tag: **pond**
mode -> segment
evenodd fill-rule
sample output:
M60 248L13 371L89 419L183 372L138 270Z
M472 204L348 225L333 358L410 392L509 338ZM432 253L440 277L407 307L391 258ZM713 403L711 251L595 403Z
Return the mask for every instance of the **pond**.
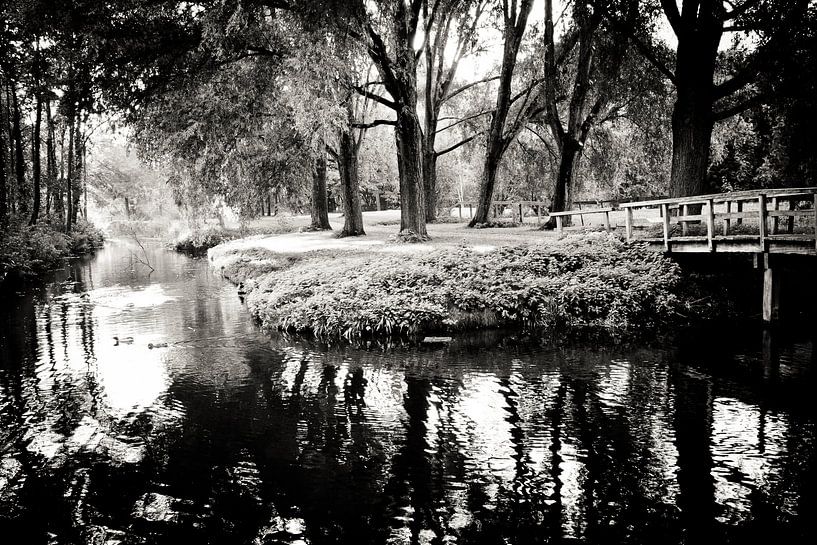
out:
M212 272L204 259L191 259L148 243L145 253L128 241L112 241L93 258L74 261L43 287L2 294L0 345L0 532L23 543L315 543L684 543L756 541L809 542L817 535L815 489L814 333L768 333L748 326L724 331L705 327L654 346L598 347L585 343L558 347L502 332L459 338L449 345L351 347L263 333L254 322L232 287Z

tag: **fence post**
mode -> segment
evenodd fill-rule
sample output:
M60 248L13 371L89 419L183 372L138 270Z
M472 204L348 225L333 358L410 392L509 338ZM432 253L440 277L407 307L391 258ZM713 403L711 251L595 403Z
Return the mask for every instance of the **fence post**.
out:
M669 212L668 207L666 203L663 204L661 204L661 209L663 220L663 224L664 242L665 252L670 252L669 239Z
M767 233L767 224L766 226L767 217L766 194L760 194L758 198L759 208L759 239L761 250L765 252L765 245Z
M633 213L632 208L625 208L625 225L626 237L629 242L632 239L633 231Z
M728 235L731 220L728 216L724 218L722 226L723 228L723 235ZM731 201L725 201L726 214L731 214Z
M711 253L715 250L714 241L714 203L712 199L709 199L707 203L708 208L707 215L707 236L708 248Z

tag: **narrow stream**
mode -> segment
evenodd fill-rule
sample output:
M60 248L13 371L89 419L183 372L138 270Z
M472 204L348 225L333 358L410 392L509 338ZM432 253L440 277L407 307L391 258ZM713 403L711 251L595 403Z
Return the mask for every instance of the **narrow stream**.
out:
M770 336L752 328L709 342L705 331L658 348L545 347L500 333L461 339L446 347L337 347L260 331L230 285L215 275L206 263L149 245L146 254L154 273L134 259L134 246L113 240L94 258L75 261L42 288L0 295L0 541L11 544L344 543L626 543L811 542L817 535L814 337Z

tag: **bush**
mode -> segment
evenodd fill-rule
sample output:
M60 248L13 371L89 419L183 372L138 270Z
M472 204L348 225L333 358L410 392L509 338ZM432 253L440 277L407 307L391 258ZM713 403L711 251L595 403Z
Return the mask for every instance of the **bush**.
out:
M79 218L69 236L69 247L73 255L81 255L90 253L102 247L104 243L104 234L92 224L81 218Z
M205 255L209 249L228 241L243 237L262 235L291 233L295 230L295 226L285 218L280 218L275 224L253 229L233 229L216 226L209 226L205 228L191 231L172 242L171 246L175 251L196 256Z
M79 219L74 230L68 235L61 232L61 225L57 226L41 223L33 226L12 222L11 226L0 234L0 282L11 276L23 278L40 274L59 265L64 259L72 255L81 255L90 253L101 247L104 241L103 233L85 220Z
M207 228L209 229L189 233L176 240L172 245L175 251L195 255L203 255L211 248L216 246L222 243L240 237L238 231L229 230L218 228Z
M245 285L248 306L265 326L289 331L313 333L318 336L353 338L390 335L415 335L435 331L451 331L506 326L565 332L592 329L624 334L655 328L675 318L680 302L673 292L681 276L677 264L637 243L625 243L607 233L590 233L532 246L505 247L484 255L464 246L454 250L437 250L420 258L393 253L316 254L286 263L279 257L267 270L263 256L256 256L253 266L245 259L240 266L254 268L257 273L241 270L242 281L253 279Z

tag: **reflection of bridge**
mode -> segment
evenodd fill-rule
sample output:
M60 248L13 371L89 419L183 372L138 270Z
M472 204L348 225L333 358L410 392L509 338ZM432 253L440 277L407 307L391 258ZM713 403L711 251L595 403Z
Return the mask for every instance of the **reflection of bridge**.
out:
M755 265L764 269L763 317L766 322L776 317L779 300L780 281L770 265L769 255L780 254L817 255L817 188L794 188L790 189L768 189L624 203L615 207L566 211L550 214L556 217L558 231L562 231L563 218L572 216L603 215L605 227L610 231L610 213L623 211L626 240L640 240L646 242L654 249L668 253L736 253L755 254ZM645 236L636 236L636 220L645 220L648 225ZM650 232L656 227L657 233Z

